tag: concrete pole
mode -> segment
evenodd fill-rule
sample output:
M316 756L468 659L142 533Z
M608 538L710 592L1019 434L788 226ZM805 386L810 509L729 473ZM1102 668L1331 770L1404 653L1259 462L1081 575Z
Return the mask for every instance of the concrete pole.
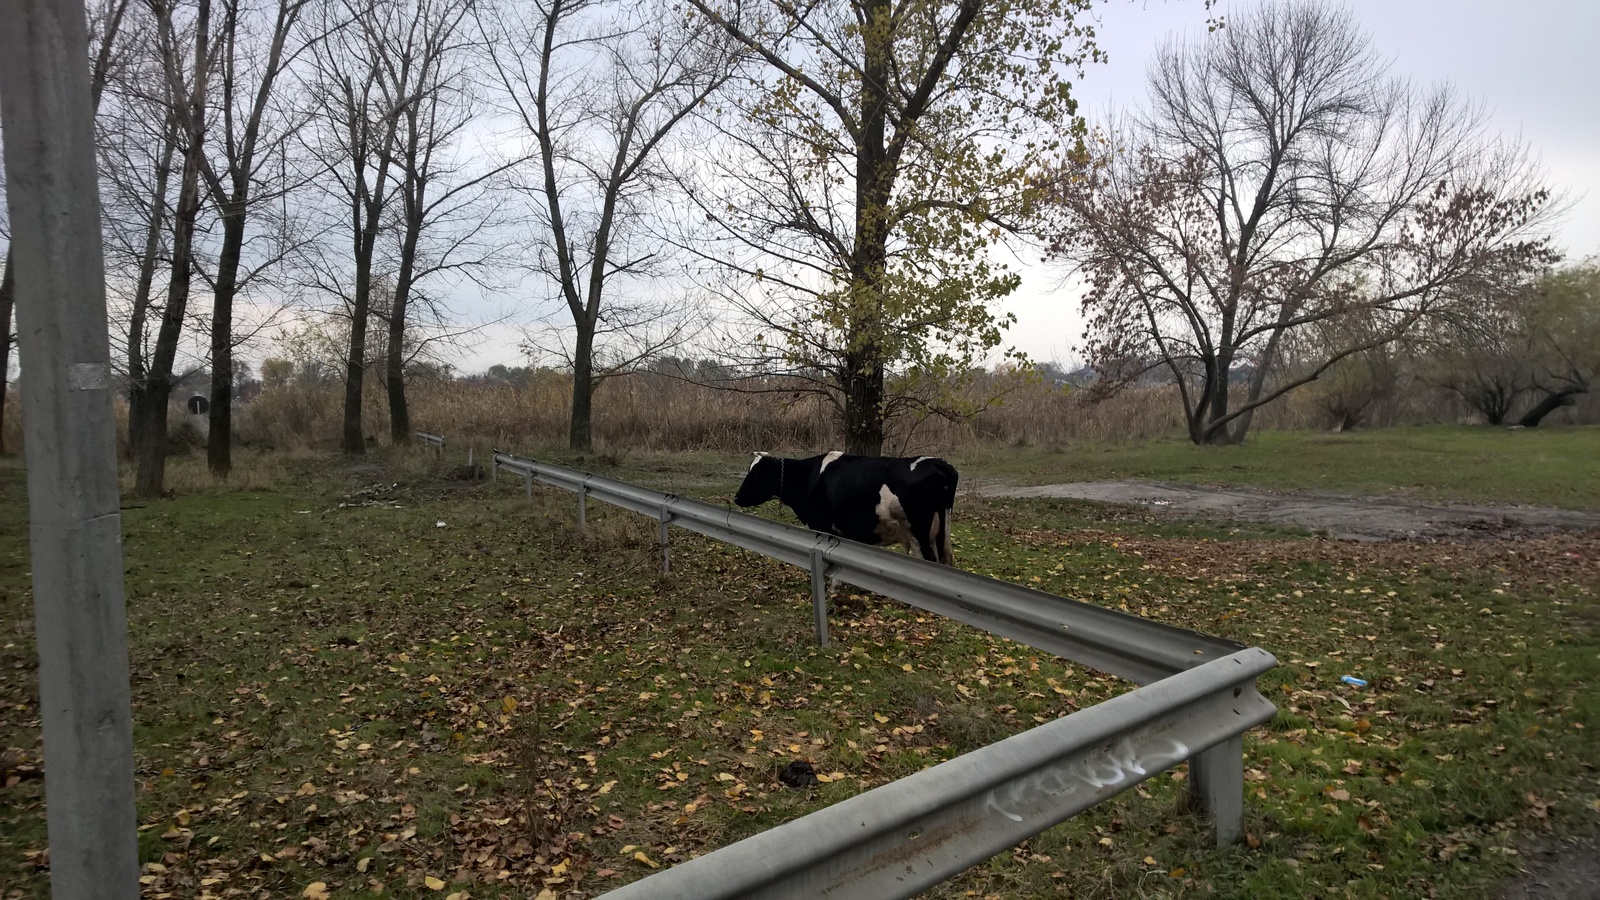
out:
M137 898L139 889L128 649L101 236L84 6L81 0L0 0L0 97L20 347L35 621L46 776L45 781L52 895L57 900Z

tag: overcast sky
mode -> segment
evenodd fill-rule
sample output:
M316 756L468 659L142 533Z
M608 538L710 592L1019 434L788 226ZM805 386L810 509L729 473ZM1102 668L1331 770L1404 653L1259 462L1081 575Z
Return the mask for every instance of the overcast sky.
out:
M1493 129L1525 140L1544 165L1552 187L1568 193L1572 206L1554 237L1572 260L1600 254L1600 32L1600 0L1344 0L1361 27L1368 31L1379 53L1392 60L1392 73L1423 84L1450 83L1466 98L1483 105ZM1095 7L1099 45L1110 54L1109 63L1092 67L1074 88L1083 112L1092 121L1115 109L1139 104L1144 96L1146 65L1169 35L1204 35L1207 13L1202 0L1110 0ZM1019 318L1007 341L1037 360L1071 363L1082 332L1076 293L1055 273L1035 264L1023 268L1024 284L1008 303ZM519 366L513 329L508 326L487 329L482 344L458 360L464 371L478 371L496 362ZM1225 17L1254 6L1257 0L1221 0L1213 10Z

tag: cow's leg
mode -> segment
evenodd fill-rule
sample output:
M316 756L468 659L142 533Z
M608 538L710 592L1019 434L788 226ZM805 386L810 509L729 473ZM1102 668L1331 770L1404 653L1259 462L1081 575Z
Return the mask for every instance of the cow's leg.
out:
M874 510L877 521L873 530L883 545L900 544L906 548L906 552L911 555L920 554L927 556L918 537L918 531L914 528L900 499L888 486L884 485L880 488L879 501Z
M945 526L945 516L936 510L931 516L927 533L927 547L929 551L925 557L938 562L948 564L948 539Z
M937 513L926 513L919 510L908 515L906 522L907 551L930 561L938 561L938 549L937 534L939 517Z

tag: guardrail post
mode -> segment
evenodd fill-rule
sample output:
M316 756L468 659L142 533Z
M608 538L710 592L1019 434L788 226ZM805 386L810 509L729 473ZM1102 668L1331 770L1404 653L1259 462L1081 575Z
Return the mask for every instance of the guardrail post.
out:
M496 482L498 474L498 449L491 449L491 482Z
M1238 841L1243 831L1243 735L1234 735L1212 747L1193 756L1189 759L1190 794L1193 805L1214 821L1216 847L1226 847Z
M672 517L668 507L663 503L659 513L660 522L659 541L661 552L661 570L663 575L670 573L670 551L668 540L669 523Z
M468 447L467 463L468 469L473 481L477 480L474 448Z
M533 494L534 473L531 468L525 471L526 496L531 501Z
M820 548L814 548L811 553L811 588L818 647L827 647L828 641L826 563Z
M587 477L578 492L578 525L580 529L586 528L586 501L589 491L587 483Z

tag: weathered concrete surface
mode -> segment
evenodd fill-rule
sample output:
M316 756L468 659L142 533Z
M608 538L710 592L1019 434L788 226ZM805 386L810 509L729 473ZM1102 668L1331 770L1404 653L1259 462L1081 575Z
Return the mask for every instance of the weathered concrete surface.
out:
M1524 506L1505 507L1423 503L1398 499L1281 493L1241 488L1140 481L1076 482L1023 487L981 483L975 487L980 495L999 498L1050 497L1142 506L1154 512L1182 517L1205 517L1303 527L1323 532L1334 538L1353 540L1422 539L1455 540L1600 528L1600 514L1551 508Z

